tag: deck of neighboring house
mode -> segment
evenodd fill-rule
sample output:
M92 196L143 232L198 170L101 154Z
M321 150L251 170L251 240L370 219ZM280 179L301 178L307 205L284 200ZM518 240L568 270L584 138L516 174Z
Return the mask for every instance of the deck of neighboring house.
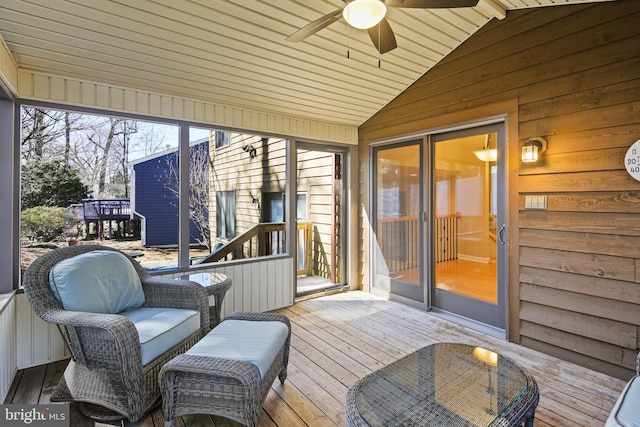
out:
M130 198L102 199L90 199L82 200L82 203L71 206L72 212L76 215L78 222L83 224L83 231L85 239L96 238L100 240L104 238L116 238L135 237L139 236L139 229L138 220L132 215Z
M364 292L347 292L298 302L293 306L279 311L292 320L292 337L288 379L283 386L276 380L265 402L259 422L261 426L345 426L344 405L347 389L361 377L417 349L435 342L459 342L481 346L495 350L515 360L533 374L538 383L541 395L535 419L536 427L559 426L602 426L622 389L625 382L521 346L506 342L445 321L430 314L396 303L376 298ZM52 388L62 373L66 361L19 371L4 403L48 403ZM177 426L238 426L234 422L204 415L183 417L177 422ZM161 411L157 410L141 422L141 427L163 426ZM72 409L71 426L91 426L91 422Z

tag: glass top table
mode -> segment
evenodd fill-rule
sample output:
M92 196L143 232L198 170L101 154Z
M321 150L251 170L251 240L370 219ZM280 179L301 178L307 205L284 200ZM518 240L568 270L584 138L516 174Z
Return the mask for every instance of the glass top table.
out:
M348 390L346 401L346 417L348 426L518 426L524 423L531 427L539 397L537 384L530 374L511 359L480 347L450 343L438 343L423 348L400 359L362 378Z
M177 277L178 280L186 280L196 282L205 288L210 298L210 306L209 310L210 314L210 324L211 329L221 322L221 309L225 294L231 286L232 282L228 276L222 273L212 272L208 272L206 273L194 273Z

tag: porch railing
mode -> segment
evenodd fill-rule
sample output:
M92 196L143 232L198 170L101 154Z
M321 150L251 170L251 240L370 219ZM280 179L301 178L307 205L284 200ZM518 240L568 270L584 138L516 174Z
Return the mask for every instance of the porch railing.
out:
M377 236L379 245L390 272L397 272L417 268L420 264L420 226L418 217L410 216L393 218L386 218L378 221ZM439 262L456 259L458 255L458 215L436 217L434 225L435 243L434 252L435 262Z
M419 218L412 216L404 216L393 218L385 218L378 221L377 236L381 251L384 256L386 262L390 273L417 268L420 264L420 231Z
M250 228L246 231L225 244L205 258L199 263L206 263L252 258L260 256L275 255L285 253L286 243L286 223L259 223ZM311 255L311 243L312 235L311 231L312 227L310 222L298 222L298 240L298 255L300 260L304 260L304 266L309 272L312 268Z
M79 222L83 222L85 226L85 238L95 237L99 239L106 237L134 237L139 236L139 230L137 224L138 220L132 215L131 204L129 198L117 198L115 199L84 199L81 204L70 205L70 208L77 218ZM113 230L112 221L116 223L116 231ZM94 232L90 231L93 224ZM105 230L105 221L107 224L107 230Z
M435 262L441 262L456 259L458 258L458 216L456 215L436 217L434 230L435 234L435 249L434 247Z

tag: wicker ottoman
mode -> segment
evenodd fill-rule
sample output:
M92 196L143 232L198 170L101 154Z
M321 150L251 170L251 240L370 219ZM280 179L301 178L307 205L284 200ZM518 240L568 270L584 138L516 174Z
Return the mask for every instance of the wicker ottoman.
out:
M250 426L257 426L260 410L268 392L277 376L283 384L286 378L291 332L290 321L283 315L272 313L235 312L231 314L188 351L166 363L159 373L165 426L175 426L175 417L188 414L208 414L222 416Z

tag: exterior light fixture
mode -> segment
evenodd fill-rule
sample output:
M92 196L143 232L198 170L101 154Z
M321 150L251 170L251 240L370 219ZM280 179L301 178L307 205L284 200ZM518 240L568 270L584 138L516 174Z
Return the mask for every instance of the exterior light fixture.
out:
M521 161L525 163L530 163L538 161L540 156L547 148L547 142L544 138L540 137L530 137L523 145L521 151Z
M343 10L343 16L344 18L350 26L360 29L368 29L378 24L383 19L386 14L387 9L385 4L379 0L354 0L346 5L346 6Z

